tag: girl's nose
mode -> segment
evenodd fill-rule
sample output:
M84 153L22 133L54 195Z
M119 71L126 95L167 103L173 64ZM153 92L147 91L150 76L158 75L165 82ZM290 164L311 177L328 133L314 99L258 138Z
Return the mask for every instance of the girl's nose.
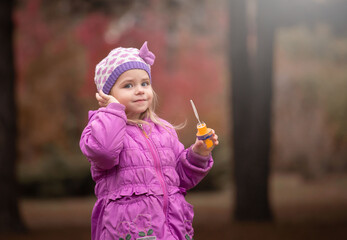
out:
M144 90L142 86L137 86L136 89L135 93L138 94L143 94L144 92Z

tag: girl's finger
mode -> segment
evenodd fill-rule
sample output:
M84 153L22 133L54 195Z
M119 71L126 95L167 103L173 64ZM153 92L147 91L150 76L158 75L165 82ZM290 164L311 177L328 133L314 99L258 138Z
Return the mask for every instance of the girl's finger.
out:
M217 140L218 139L218 135L216 134L215 134L211 137Z
M201 140L197 140L196 143L197 147L199 147L204 146L204 142Z
M99 90L99 95L103 98L108 100L110 97L101 90Z
M97 94L96 92L96 98L99 102L102 101L103 101L103 99L98 92Z
M218 145L219 144L218 137L217 135L216 138L214 140L214 145Z

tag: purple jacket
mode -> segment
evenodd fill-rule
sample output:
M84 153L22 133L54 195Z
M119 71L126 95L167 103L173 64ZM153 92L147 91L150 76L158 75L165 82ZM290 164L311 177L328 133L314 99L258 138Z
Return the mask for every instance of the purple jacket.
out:
M95 191L97 198L92 214L92 240L133 240L138 239L149 240L192 239L194 234L192 226L193 216L193 207L185 201L184 195L187 190L195 186L208 172L212 166L213 161L211 156L203 157L194 153L191 148L185 149L179 141L174 129L166 129L149 121L150 125L129 125L124 111L126 107L117 103L111 103L105 108L101 108L96 111L89 111L89 122L82 134L80 142L80 148L91 164L92 179L96 182Z

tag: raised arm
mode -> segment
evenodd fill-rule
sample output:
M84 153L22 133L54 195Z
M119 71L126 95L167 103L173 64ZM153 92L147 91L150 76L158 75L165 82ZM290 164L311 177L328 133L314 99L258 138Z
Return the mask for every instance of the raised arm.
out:
M106 170L111 168L119 163L119 154L123 147L123 140L125 132L125 128L127 119L124 111L125 107L118 103L111 103L106 106L108 107L103 107L94 112L90 112L89 122L82 134L80 142L80 147L82 152L88 159L93 164L98 168Z
M212 156L210 153L206 156L203 156L194 152L193 149L194 145L185 150L182 143L178 139L176 132L173 130L174 137L173 142L173 147L176 157L177 161L176 170L180 178L180 187L181 187L187 190L197 185L207 174L213 165L213 161Z

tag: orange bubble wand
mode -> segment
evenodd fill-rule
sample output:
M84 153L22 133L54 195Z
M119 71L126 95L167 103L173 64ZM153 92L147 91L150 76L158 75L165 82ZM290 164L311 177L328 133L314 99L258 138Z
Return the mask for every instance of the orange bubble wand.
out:
M198 113L196 108L192 100L190 100L195 116L196 117L198 121L197 128L198 131L196 135L199 140L203 140L208 148L211 148L213 145L213 141L209 138L212 137L213 133L212 134L212 129L208 128L207 127L205 123L200 121Z

